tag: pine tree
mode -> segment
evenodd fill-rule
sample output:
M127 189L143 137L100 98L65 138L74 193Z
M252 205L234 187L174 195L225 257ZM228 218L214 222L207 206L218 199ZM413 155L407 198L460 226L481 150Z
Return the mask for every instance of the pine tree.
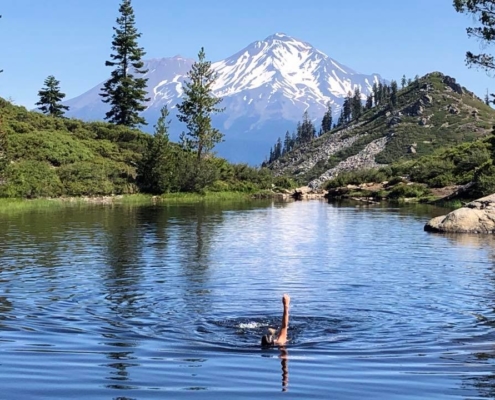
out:
M366 105L365 106L366 110L369 110L373 108L373 95L371 92L367 97L366 101Z
M138 46L137 39L142 36L135 27L135 15L130 0L122 0L119 10L120 14L116 21L118 26L113 28L114 32L112 44L112 49L115 53L110 55L111 61L106 61L105 66L116 67L111 74L111 78L106 81L100 95L105 103L109 103L112 107L106 114L106 119L115 124L135 127L141 124L146 125L145 119L138 114L146 109L143 103L149 101L146 95L147 78L137 77L146 73L142 59L145 54L144 49Z
M59 82L54 76L50 75L44 80L45 87L41 89L38 93L40 100L36 104L39 110L48 115L55 117L63 117L66 110L69 110L69 107L61 104L61 101L66 95L60 91Z
M490 105L489 92L487 88L486 93L484 99L484 101L486 105Z
M167 106L164 106L160 112L160 116L155 127L154 136L149 140L148 145L138 166L137 173L137 181L142 190L146 192L160 194L167 192L171 189L174 172L174 161L171 156L171 151L168 132L171 120L167 120L169 113Z
M410 78L408 78L407 84L408 86L412 84L412 79Z
M401 80L401 86L403 90L406 86L407 82L406 76L404 74Z
M212 88L215 82L217 75L211 67L211 62L205 60L205 52L202 47L198 55L198 61L194 63L187 75L187 79L183 85L183 102L177 105L179 121L185 123L188 131L181 134L181 141L184 148L196 152L198 161L204 155L209 153L215 146L223 140L223 134L217 129L212 127L211 120L212 114L221 113L224 109L216 107L223 99L215 97L212 92Z
M285 137L284 140L283 154L285 154L291 151L292 150L291 143L291 139L289 131L286 131Z
M275 159L277 159L281 157L282 153L282 141L280 137L277 140L275 147L274 153Z
M394 80L392 80L390 88L390 103L392 107L393 108L397 107L398 98L397 93L398 89L398 85L396 81Z
M303 115L303 119L302 123L300 127L301 131L300 135L302 143L303 142L308 142L312 140L316 137L316 130L310 118L309 117L308 111L305 111Z
M351 105L352 109L352 118L356 120L357 120L361 117L362 111L362 104L360 88L357 86L355 89L352 99Z
M332 129L332 110L331 103L327 101L327 108L325 113L322 119L321 126L321 133L325 133L331 131Z
M379 103L379 87L377 83L378 82L374 82L372 89L372 92L374 101L374 105L377 106Z
M352 114L352 93L348 92L343 104L343 123L345 124L349 122Z
M454 6L457 12L471 14L478 23L476 27L470 27L466 30L469 37L473 37L481 41L483 48L487 48L495 39L495 5L493 0L454 0ZM466 54L466 61L469 66L473 66L480 67L488 71L495 69L495 59L493 55L485 53L475 54L469 51Z
M378 97L377 104L381 106L384 100L385 96L384 84L381 82L379 82L378 85L378 89L377 93Z

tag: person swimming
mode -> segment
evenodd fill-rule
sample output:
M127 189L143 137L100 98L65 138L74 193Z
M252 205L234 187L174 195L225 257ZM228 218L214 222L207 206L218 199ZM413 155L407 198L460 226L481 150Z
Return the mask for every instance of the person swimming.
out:
M278 335L276 334L276 330L272 328L268 328L267 334L263 335L261 339L261 343L262 347L279 346L284 346L287 342L287 334L289 323L289 313L290 297L288 294L284 294L282 298L283 308L283 313L281 325Z

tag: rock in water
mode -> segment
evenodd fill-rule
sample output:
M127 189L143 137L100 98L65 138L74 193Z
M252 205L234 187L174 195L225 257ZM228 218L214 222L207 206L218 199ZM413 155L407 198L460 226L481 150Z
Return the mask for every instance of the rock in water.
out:
M436 217L431 220L425 225L424 230L432 232L457 233L495 233L495 193L469 203L462 207L449 213L445 216Z

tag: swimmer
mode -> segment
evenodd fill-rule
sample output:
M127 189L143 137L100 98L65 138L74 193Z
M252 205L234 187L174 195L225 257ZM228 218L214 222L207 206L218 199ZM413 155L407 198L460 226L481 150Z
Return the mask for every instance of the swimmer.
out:
M284 294L282 298L283 308L283 313L280 331L276 336L276 330L271 328L268 329L268 333L262 337L261 342L262 347L275 346L284 346L287 342L287 334L289 322L289 310L290 298L288 294Z

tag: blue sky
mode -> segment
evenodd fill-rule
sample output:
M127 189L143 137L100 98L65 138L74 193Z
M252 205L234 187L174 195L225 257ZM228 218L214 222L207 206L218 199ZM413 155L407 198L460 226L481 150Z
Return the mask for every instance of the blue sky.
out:
M471 17L456 13L450 0L417 0L413 1L393 0L251 0L247 1L217 0L206 2L202 0L133 0L137 26L142 35L140 43L147 52L146 59L178 55L195 57L200 47L204 45L208 59L215 61L230 56L254 41L263 39L276 32L282 32L308 42L338 61L360 72L367 73L379 73L386 79L400 79L403 74L412 77L434 71L440 71L450 75L482 97L487 89L495 93L495 78L488 77L484 71L466 68L464 59L466 50L478 51L481 45L473 39L468 39L465 30L473 21ZM120 0L9 0L0 5L0 35L2 44L0 66L5 71L0 76L0 96L11 99L17 104L33 107L45 78L52 74L61 81L61 89L70 98L77 96L109 77L111 69L103 65L110 53L110 43Z

